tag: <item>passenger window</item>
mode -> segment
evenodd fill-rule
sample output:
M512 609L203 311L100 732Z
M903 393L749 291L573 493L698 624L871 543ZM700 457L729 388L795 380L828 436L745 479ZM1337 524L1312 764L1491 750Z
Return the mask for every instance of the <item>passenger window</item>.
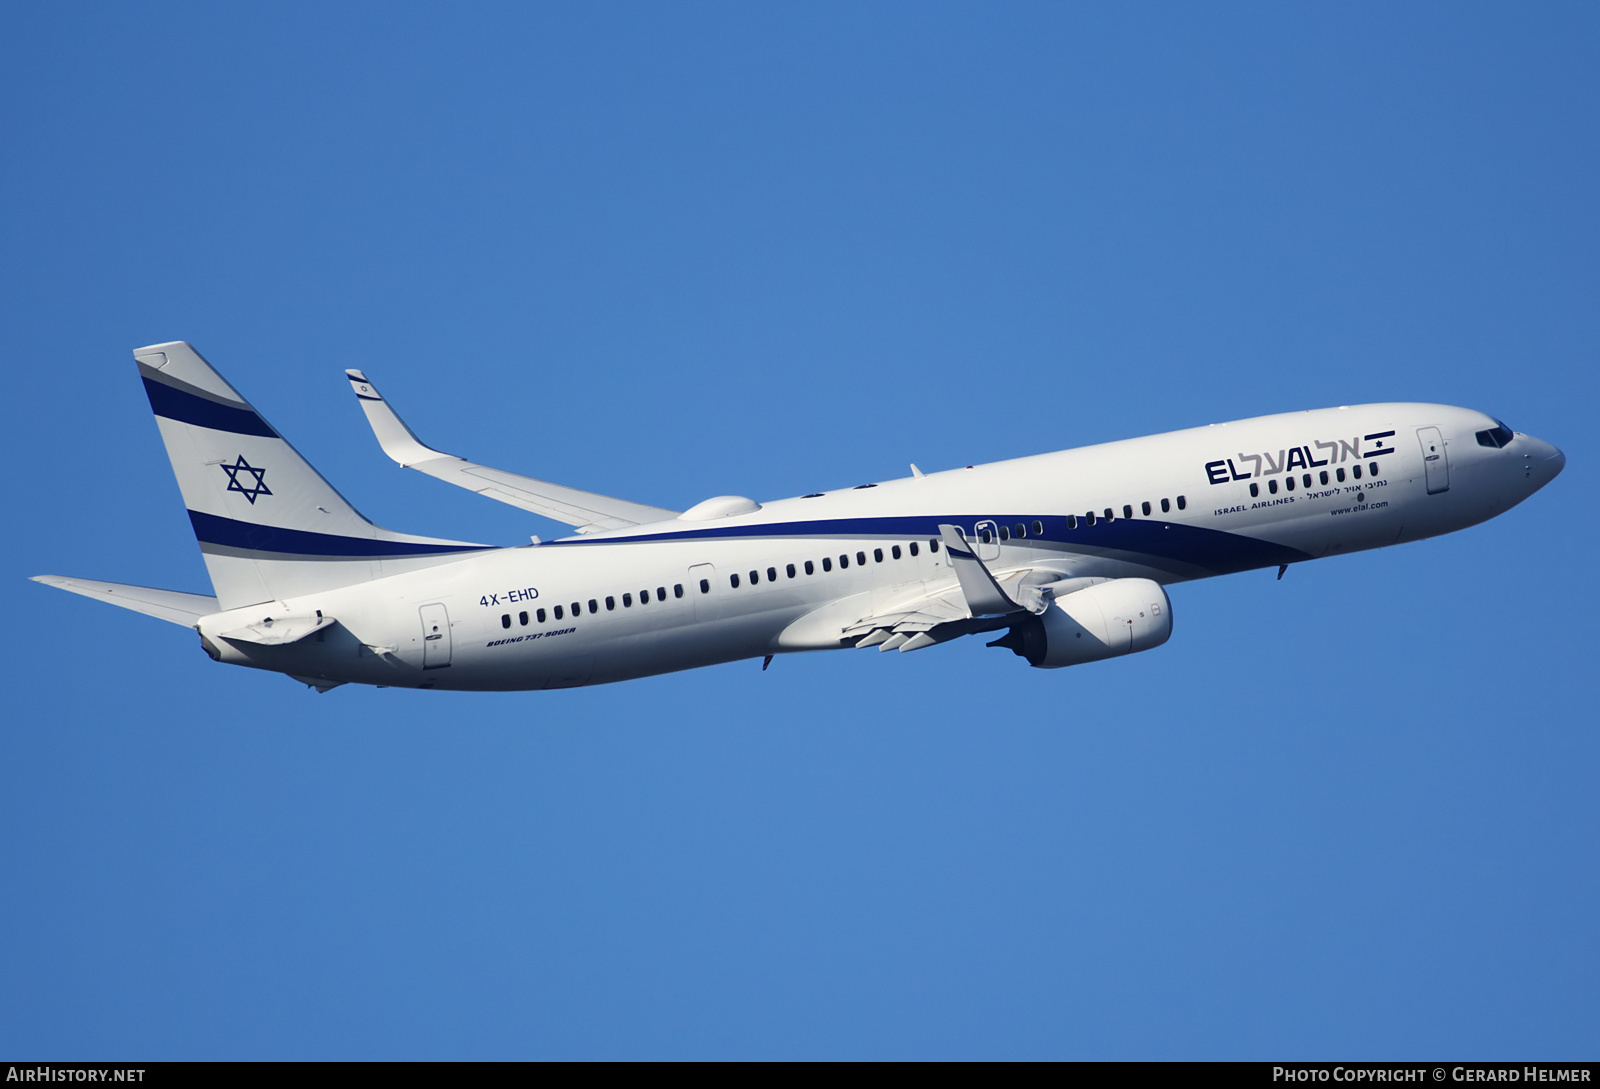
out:
M991 531L987 528L981 528L978 535L981 543L988 544L992 542L992 538Z
M682 584L675 584L674 589L674 597L681 599L683 596L683 589ZM664 591L660 588L658 588L658 595L664 596Z
M1002 542L1010 540L1010 532L1009 527L1002 525L999 528L999 537Z
M730 584L731 588L738 588L740 584L740 576L736 573L730 574Z
M1379 463L1374 461L1368 464L1368 472L1370 476L1376 477L1378 474L1378 469Z
M1133 516L1131 504L1125 504L1123 508L1123 517L1130 520Z
M657 587L656 592L656 599L660 602L665 602L666 598L666 592L664 587ZM681 596L681 585L678 588L678 596Z
M700 589L703 594L709 594L709 579L700 579Z
M1114 512L1112 508L1105 508L1104 513L1104 517L1107 522L1111 522L1114 521Z
M1096 517L1094 511L1087 511L1085 517L1085 522L1087 526L1091 527L1096 524Z
M873 552L875 562L879 563L883 562L884 556L883 552L881 548L875 548Z
M1285 477L1285 486L1286 490L1292 492L1295 487L1295 478L1291 475Z
M1268 490L1270 494L1277 494L1278 490L1278 482L1275 478L1268 481Z
M1319 474L1320 485L1326 486L1329 482L1329 474L1326 470L1322 470Z
M527 626L529 622L529 616L526 610L518 613L519 626Z
M1353 478L1356 480L1362 479L1363 471L1360 463L1356 463L1351 470Z
M1313 486L1311 474L1307 473L1302 475L1302 486L1305 488L1310 488Z
M1346 478L1345 469L1341 467L1336 470L1335 477L1336 481L1342 483Z
M865 552L857 551L856 556L857 564L863 566L865 565L866 561Z
M1160 502L1160 507L1163 513L1169 513L1171 508L1169 498L1163 498Z
M758 571L753 570L749 572L749 578L751 585L757 585L760 581L760 576Z
M588 604L590 614L596 614L599 610L597 601L594 599L589 599Z
M931 553L938 553L940 546L940 542L936 539L929 540L929 548Z
M839 558L839 564L841 569L847 569L849 566L849 558L847 554L841 554Z
M1067 515L1067 526L1069 530L1075 530L1077 527L1077 517L1074 515Z
M910 556L914 558L919 555L919 546L917 542L911 541L908 546Z
M1255 482L1249 483L1249 493L1252 498L1259 497L1259 485Z
M1044 533L1043 522L1036 520L1032 524L1032 532L1035 537L1041 537Z
M804 562L804 571L808 576L814 574L814 562L809 560Z
M894 545L891 549L891 555L893 559L898 560L902 558L902 553L900 545Z
M606 609L612 612L615 608L615 599L611 596L607 596L605 600Z
M631 593L623 593L622 600L624 608L629 608L632 604L632 597ZM610 600L608 597L608 609L610 606Z
M546 622L546 610L540 607L536 612L536 619L537 623L542 624Z
M501 618L502 627L508 630L511 625L511 619L509 614L503 614Z
M1185 510L1187 505L1186 497L1180 494L1177 498L1177 507L1179 511Z
M775 582L777 577L775 569L770 566L766 571L768 582Z
M1147 517L1152 515L1152 504L1148 501L1143 501L1141 505L1142 514Z
M1025 523L1017 523L1012 532L1014 537L1019 539L1026 538L1027 535Z
M796 566L791 563L786 566L786 576L791 579L795 578L797 573Z
M579 602L573 602L570 607L571 613L574 619L581 615L582 610Z
M554 619L559 620L564 618L563 606L558 605L553 607Z
M831 572L832 568L832 560L828 557L824 557L821 562L824 572Z

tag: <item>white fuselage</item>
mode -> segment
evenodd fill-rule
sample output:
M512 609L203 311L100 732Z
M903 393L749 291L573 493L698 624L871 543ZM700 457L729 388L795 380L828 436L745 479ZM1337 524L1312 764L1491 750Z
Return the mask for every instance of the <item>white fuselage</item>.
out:
M455 562L208 618L199 627L208 648L218 659L317 680L445 689L515 690L603 683L756 656L851 646L850 625L955 585L938 526L956 524L997 578L1022 570L1053 578L1146 578L1164 584L1385 546L1462 529L1504 512L1553 479L1565 462L1555 447L1520 433L1504 447L1483 446L1474 436L1497 423L1480 412L1429 404L1380 404L1276 415L1070 450L766 503L752 512L704 520L678 519L546 543L474 553ZM273 614L321 614L338 622L315 635L284 646L237 645L219 636Z

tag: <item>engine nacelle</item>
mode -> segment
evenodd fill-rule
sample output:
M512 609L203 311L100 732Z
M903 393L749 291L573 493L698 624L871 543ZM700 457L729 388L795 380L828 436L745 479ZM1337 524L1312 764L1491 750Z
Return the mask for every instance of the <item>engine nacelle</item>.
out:
M1125 578L1099 583L1057 598L1044 614L1016 624L1006 636L988 645L1007 647L1037 668L1057 668L1094 661L1159 647L1168 640L1173 629L1170 602L1162 586L1149 579Z

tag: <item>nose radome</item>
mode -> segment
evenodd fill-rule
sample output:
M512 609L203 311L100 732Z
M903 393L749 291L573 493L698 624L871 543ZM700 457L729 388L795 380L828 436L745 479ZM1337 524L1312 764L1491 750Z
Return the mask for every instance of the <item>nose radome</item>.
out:
M1565 456L1560 450L1548 442L1527 436L1528 443L1531 449L1524 451L1524 464L1527 475L1537 480L1540 487L1552 480L1563 470L1566 461Z

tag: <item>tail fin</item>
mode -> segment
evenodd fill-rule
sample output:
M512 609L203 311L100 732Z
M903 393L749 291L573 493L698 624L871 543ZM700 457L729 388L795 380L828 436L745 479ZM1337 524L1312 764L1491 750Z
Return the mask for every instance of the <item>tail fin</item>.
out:
M293 597L450 561L486 546L396 533L376 526L363 517L186 342L174 342L135 349L134 355L222 610Z

